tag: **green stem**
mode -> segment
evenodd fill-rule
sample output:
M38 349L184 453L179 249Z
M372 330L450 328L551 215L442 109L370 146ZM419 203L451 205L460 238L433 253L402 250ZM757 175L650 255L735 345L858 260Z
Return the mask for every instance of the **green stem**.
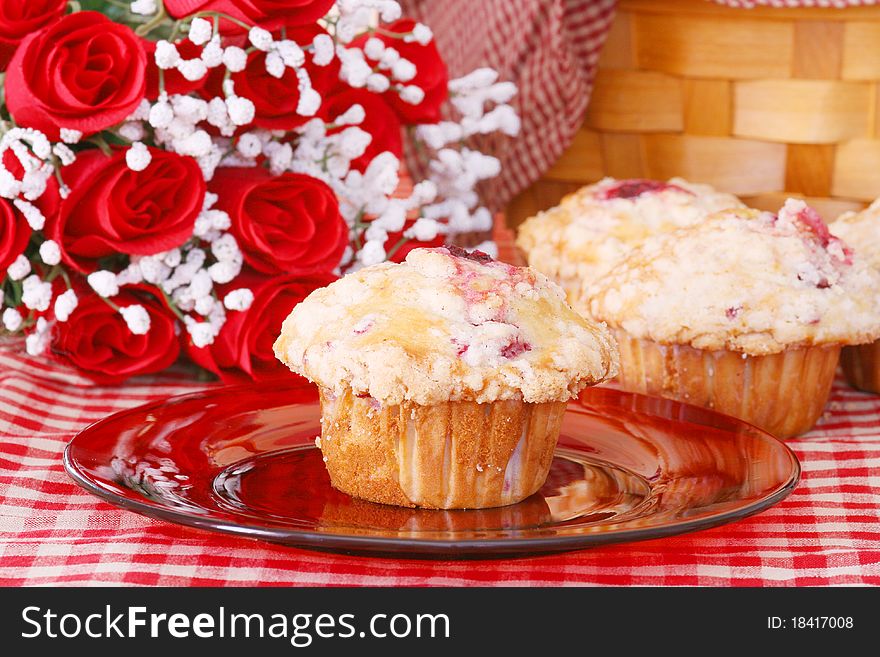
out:
M156 16L147 22L135 29L135 33L139 36L146 36L153 30L161 25L168 17L163 0L159 0L159 7Z
M222 12L210 11L201 11L191 16L190 18L203 17L208 17L226 20L246 29L250 30L254 26Z
M100 297L100 294L99 297L100 298L115 311L118 312L120 311L120 307L109 299L109 298L104 297Z
M380 27L376 27L368 29L368 33L374 33L391 38L399 39L403 39L408 36L412 35L412 32L399 33L387 30Z
M182 322L184 322L184 316L182 312L176 306L173 301L161 286L152 286L159 291L163 298L166 304L171 310L174 315Z
M392 247L386 254L386 260L390 260L395 253L405 244L409 241L409 238L401 237L399 241L394 245Z
M102 151L104 155L108 156L112 156L112 148L107 142L100 134L96 134L89 138L88 142L95 145Z

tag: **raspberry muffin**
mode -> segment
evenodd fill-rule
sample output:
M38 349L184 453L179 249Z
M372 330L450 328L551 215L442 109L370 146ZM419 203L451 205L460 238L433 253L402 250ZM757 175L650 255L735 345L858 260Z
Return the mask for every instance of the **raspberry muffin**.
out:
M276 356L292 370L319 384L322 408L322 433L319 442L334 487L355 497L388 504L434 508L482 508L516 503L537 491L546 479L567 401L586 387L616 375L617 352L607 328L581 317L566 304L563 292L539 272L500 263L481 253L442 247L412 250L402 264L383 263L363 269L312 293L290 313L274 346Z
M868 208L858 213L850 212L841 215L830 227L831 232L845 242L853 245L856 251L876 269L880 270L880 198ZM841 352L841 363L848 381L854 387L868 392L880 393L880 340L868 344L846 347Z
M735 196L717 191L708 185L696 184L677 178L665 182L639 179L621 180L607 178L565 197L559 205L525 221L519 229L517 244L526 255L528 264L551 278L564 288L570 302L580 312L588 311L589 285L632 247L648 236L696 223L709 214L725 209L744 206Z
M880 274L831 233L818 215L801 201L789 200L778 215L746 209L722 211L693 226L647 239L594 285L595 295L590 307L593 317L608 322L617 336L621 354L620 384L627 389L680 399L741 418L785 438L810 429L821 413L828 396L841 347L872 342L880 336Z

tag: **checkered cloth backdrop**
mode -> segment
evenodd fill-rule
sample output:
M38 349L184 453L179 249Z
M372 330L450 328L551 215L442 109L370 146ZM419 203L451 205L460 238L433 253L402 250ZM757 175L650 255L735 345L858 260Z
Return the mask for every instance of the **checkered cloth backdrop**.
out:
M537 558L475 562L432 561L351 557L294 549L182 527L141 517L101 502L74 485L64 472L60 459L64 446L82 427L115 411L205 387L178 373L136 379L117 388L92 387L76 373L23 355L19 344L0 345L0 585L138 584L143 585L563 585L779 585L880 584L880 397L858 393L838 380L827 412L815 430L789 443L803 464L802 482L786 501L759 515L724 527L683 536ZM524 120L522 137L495 145L507 173L491 192L498 206L538 177L570 143L587 103L597 56L613 16L615 0L444 0L405 0L407 12L431 24L454 76L480 65L491 65L519 85L518 108ZM718 0L726 5L827 6L875 4L875 0Z

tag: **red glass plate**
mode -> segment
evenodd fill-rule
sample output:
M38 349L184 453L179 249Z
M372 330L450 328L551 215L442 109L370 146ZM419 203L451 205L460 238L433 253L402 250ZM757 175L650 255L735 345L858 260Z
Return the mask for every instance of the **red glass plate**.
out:
M66 447L65 466L75 481L94 494L122 508L172 522L299 546L340 551L451 558L507 556L583 548L603 544L661 537L723 524L763 510L787 496L797 484L800 470L795 456L784 444L759 429L723 415L681 403L602 388L589 389L569 406L548 480L539 492L516 506L465 511L434 511L386 506L354 499L332 488L314 439L320 432L317 390L300 384L273 384L211 389L120 412L86 428Z

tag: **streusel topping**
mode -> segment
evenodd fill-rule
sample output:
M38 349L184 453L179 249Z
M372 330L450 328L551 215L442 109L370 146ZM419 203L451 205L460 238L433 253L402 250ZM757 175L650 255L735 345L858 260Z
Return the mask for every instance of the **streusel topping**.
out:
M705 350L727 349L753 355L776 353L792 347L816 344L854 344L870 342L880 336L880 274L830 232L816 212L800 201L789 199L778 215L746 209L726 210L707 218L699 224L646 239L613 270L595 282L590 309L594 316L639 338L666 344L686 344Z
M873 267L880 269L880 199L876 199L868 208L860 212L848 212L843 214L830 224L830 232L851 246L859 255L867 260Z
M676 177L666 182L639 179L621 180L606 178L596 184L585 187L565 197L559 205L525 221L519 229L517 244L526 253L529 264L562 285L578 309L581 302L581 289L603 274L635 244L649 236L695 223L709 214L728 208L744 206L735 196L717 191L709 185L691 183Z
M362 269L310 294L286 319L274 347L276 356L294 371L325 387L340 393L351 387L355 394L371 396L384 404L397 404L405 400L426 404L463 400L487 402L503 399L522 399L527 402L565 401L586 387L616 375L618 351L606 327L577 315L566 303L561 289L538 272L498 262L479 252L468 253L456 247L412 250L402 264L384 263Z

